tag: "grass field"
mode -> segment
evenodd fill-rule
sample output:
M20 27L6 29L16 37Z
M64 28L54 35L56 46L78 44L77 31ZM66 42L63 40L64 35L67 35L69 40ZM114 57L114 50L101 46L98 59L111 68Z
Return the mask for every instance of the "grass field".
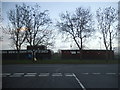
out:
M117 64L118 62L118 60L40 60L36 61L28 60L2 60L2 64L4 65L5 64Z

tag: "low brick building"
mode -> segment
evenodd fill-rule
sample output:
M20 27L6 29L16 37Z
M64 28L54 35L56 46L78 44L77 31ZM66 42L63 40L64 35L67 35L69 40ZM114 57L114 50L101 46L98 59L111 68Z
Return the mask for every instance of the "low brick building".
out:
M100 60L104 59L102 60L107 59L113 59L114 57L114 51L107 50L109 51L103 50L81 50L83 51L77 50L61 50L61 58L64 59L80 59L82 56L82 59L86 59L90 60L88 59L96 60L100 59Z
M41 59L51 59L52 55L52 51L51 50L46 48L46 47L42 45L43 46L39 46L33 47L27 46L27 50L20 50L19 53L19 59L25 59L23 60L28 59L32 59L33 51L32 51L34 47L35 52L34 50L35 54L35 56L38 60ZM18 54L17 50L2 50L2 60L14 60L18 59Z

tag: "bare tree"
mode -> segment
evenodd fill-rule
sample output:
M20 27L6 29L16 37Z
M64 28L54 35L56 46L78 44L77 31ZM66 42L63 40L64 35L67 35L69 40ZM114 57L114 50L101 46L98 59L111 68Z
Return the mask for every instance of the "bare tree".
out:
M23 9L22 7L24 16L23 22L26 28L27 28L26 33L27 38L25 39L27 39L27 43L31 46L45 45L46 46L53 45L53 41L51 39L55 38L54 37L52 28L50 28L51 24L52 23L50 17L49 19L48 10L41 11L41 9L39 5L37 4L33 7L28 6L24 4L23 5ZM33 56L35 53L35 52L33 49ZM34 56L32 57L34 58Z
M15 9L8 12L8 16L10 23L9 27L5 28L4 27L4 31L5 33L10 35L10 39L12 39L13 43L15 46L18 52L21 48L22 44L25 44L26 43L30 45L31 46L44 45L48 46L46 45L53 45L53 41L51 39L55 38L54 37L52 28L49 28L52 22L51 23L51 19L50 19L48 14L48 10L41 11L40 6L36 4L34 7L30 6L27 5L23 3L22 5L16 5ZM34 55L34 51L33 54ZM34 56L32 57L34 58Z
M117 35L117 26L116 28L117 24L116 21L117 23L117 12L114 8L110 7L108 7L103 10L100 9L100 8L96 11L98 24L98 28L99 30L102 34L104 43L106 50L112 50L112 46L113 40Z
M23 11L24 17L23 22L25 26L27 29L26 33L27 37L27 41L30 45L31 46L35 46L43 44L46 45L47 43L47 45L51 43L48 43L48 40L51 38L52 34L52 30L49 28L52 22L51 21L51 20L48 15L48 10L41 11L40 8L40 6L36 4L35 7L31 7L24 4L23 5Z
M75 42L77 46L79 49L80 50L84 49L83 48L84 41L89 37L91 36L93 31L94 31L93 27L93 23L92 18L93 15L91 14L89 9L85 9L81 7L80 7L76 9L75 13L71 14L70 13L66 11L66 12L65 14L61 14L60 19L62 20L58 22L57 25L58 26L60 31L65 32L65 34L70 35Z
M112 50L113 38L114 40L117 35L117 22L116 24L117 20L117 17L118 13L116 9L115 11L115 9L111 7L108 7L102 10L99 8L96 12L97 19L98 23L98 29L101 33L102 34L103 40L106 50L106 59L108 59L109 58L108 55L107 50ZM110 59L112 58L110 54Z
M23 25L24 26L22 22L23 18L22 11L22 7L20 5L16 5L15 8L16 9L11 10L7 13L9 21L10 21L10 24L6 27L2 27L4 33L7 35L7 34L10 35L10 38L12 41L13 46L15 46L15 48L18 52L18 60L19 58L19 52L21 48L21 47L24 42L26 38L26 36L24 32L22 32L24 29Z
M26 37L25 33L22 32L23 28L23 26L22 19L23 21L23 16L21 12L22 12L22 10L21 6L17 5L16 4L15 9L11 10L6 14L8 14L8 18L10 22L10 24L6 27L2 27L3 31L6 35L10 35L10 38L8 39L11 39L13 47L14 46L15 46L15 50L16 49L18 53L17 57L19 60L19 52L21 48L21 47L24 42L26 38Z
M20 50L22 45L24 42L26 38L25 33L22 31L26 28L24 28L24 24L22 22L23 19L22 8L20 5L16 5L15 9L14 10L10 10L8 13L8 18L10 22L10 26L9 24L8 26L5 30L6 33L9 34L10 34L10 38L18 51Z

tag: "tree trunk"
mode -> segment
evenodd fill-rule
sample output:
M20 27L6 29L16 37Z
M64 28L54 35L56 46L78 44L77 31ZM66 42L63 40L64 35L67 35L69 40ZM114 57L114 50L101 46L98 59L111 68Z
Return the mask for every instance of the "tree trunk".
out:
M80 59L82 59L83 54L82 49L83 49L82 42L82 38L80 38L81 40L81 51L80 49L81 53Z
M75 38L74 36L73 38L74 40L79 49L80 51L81 49L81 48L76 39Z
M112 60L112 44L111 35L111 31L110 34L110 48L109 59Z
M74 36L73 38L79 49L80 53L80 61L82 58L82 50L80 46Z
M34 50L32 50L32 60L35 61L36 61L36 51Z
M106 60L108 63L108 48L105 36L104 32L103 34L103 39L106 50Z
M20 60L20 49L17 48L17 60Z
M34 55L35 51L34 53L34 50L32 50L32 60L34 61L35 56Z

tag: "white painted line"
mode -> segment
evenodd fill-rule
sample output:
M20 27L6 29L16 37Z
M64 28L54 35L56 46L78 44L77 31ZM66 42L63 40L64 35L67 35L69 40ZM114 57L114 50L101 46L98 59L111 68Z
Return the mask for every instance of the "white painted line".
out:
M49 76L50 73L39 73L41 74L37 76Z
M115 75L117 73L107 73L105 74L111 75Z
M50 76L48 75L37 75L40 77L44 76L42 77L46 76Z
M37 73L27 73L23 76L26 77L35 77Z
M74 76L72 75L66 75L64 76L70 77Z
M2 77L7 77L8 76L12 74L10 73L2 73Z
M34 75L38 73L27 73L25 74L30 74Z
M79 84L82 88L84 90L86 90L82 83L80 81L73 72L73 75Z
M11 73L2 73L2 75L11 75Z
M10 75L12 76L8 76L11 77L21 77L21 75Z
M59 76L63 76L61 75L51 75L54 77Z
M24 75L24 73L15 73L13 74L20 75Z
M23 74L24 76L24 73L13 73L15 74L8 76L11 77L22 77Z
M49 73L40 73L40 75L47 75L51 73Z
M91 73L95 75L100 75L102 73Z
M70 77L74 76L73 75L73 73L65 73L65 76Z
M52 76L62 76L62 74L60 73L53 73Z
M27 74L29 75L24 75L24 77L35 77L37 75L32 74L34 75L31 74Z
M51 75L54 76L63 76L61 75Z
M55 74L62 74L60 73L52 73Z
M81 73L87 75L90 73Z

